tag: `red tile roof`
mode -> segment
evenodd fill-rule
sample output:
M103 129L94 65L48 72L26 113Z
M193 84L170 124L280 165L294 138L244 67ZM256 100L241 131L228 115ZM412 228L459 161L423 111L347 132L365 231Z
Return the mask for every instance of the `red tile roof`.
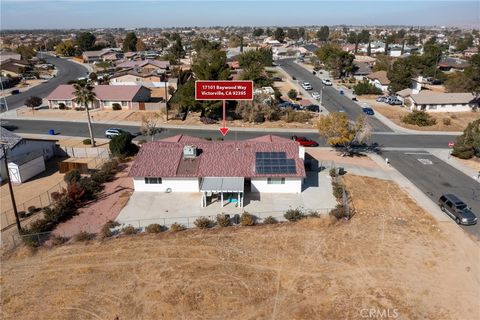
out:
M169 138L143 144L129 172L129 176L134 177L305 177L305 172L303 159L299 158L299 145L291 140L274 136L265 136L248 140L238 141L209 141L193 137L179 135ZM295 159L296 165L296 174L256 174L255 169L255 152L286 152L287 158ZM184 164L192 159L183 159L183 148L187 145L195 145L200 152L193 164Z
M98 100L113 100L117 101L121 100L132 101L137 93L141 90L142 86L138 85L124 85L120 86L108 85L96 85L93 90ZM49 100L72 100L74 97L74 89L73 85L68 85L64 84L60 85L49 94L46 99Z

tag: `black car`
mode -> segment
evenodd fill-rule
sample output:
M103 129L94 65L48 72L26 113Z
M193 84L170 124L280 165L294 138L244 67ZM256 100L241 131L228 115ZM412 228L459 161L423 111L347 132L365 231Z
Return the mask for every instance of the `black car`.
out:
M308 105L303 108L309 111L315 112L319 112L320 110L320 109L319 105L311 104L312 105Z
M17 89L14 89L13 91L12 89L10 93L13 95L19 94L21 92Z
M445 194L440 197L439 201L439 205L442 211L446 213L458 223L456 224L468 225L472 225L477 223L477 218L468 206L460 199L456 196L452 194Z

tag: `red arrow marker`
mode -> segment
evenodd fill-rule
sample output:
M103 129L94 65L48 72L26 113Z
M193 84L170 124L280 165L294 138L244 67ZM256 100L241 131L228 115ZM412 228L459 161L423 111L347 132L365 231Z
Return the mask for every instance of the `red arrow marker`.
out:
M229 129L230 128L226 127L226 100L223 100L223 127L222 127L219 129L222 135L224 136L228 133Z

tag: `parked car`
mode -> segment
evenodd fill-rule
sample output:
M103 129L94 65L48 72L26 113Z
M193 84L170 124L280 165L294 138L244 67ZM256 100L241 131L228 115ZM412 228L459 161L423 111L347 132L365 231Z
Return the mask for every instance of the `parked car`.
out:
M311 104L312 105L308 105L304 107L304 109L309 111L316 112L320 112L320 108L319 105Z
M446 213L458 223L456 224L468 225L472 225L477 223L477 218L468 206L460 199L456 196L452 194L445 194L440 197L439 201L439 205L442 211Z
M388 104L393 105L401 105L404 103L396 97L388 97L386 101Z
M352 101L358 101L357 97L352 97Z
M300 110L303 108L298 104L297 104L290 102L286 101L288 102L283 102L278 104L277 106L280 108L289 108L289 107L295 110Z
M130 133L121 129L117 128L110 128L106 130L105 133L106 138L110 139L123 133L127 133L130 134Z
M387 101L388 97L384 96L381 96L376 99L377 102L381 102L385 103Z
M332 86L332 81L328 79L323 79L322 82L325 86Z
M19 94L20 93L19 89L13 89L13 91L12 89L10 93L13 95Z
M362 110L365 114L370 115L374 115L374 110L372 108L366 107L364 108L362 108Z
M311 95L314 99L319 100L320 100L321 96L320 93L316 92L312 92Z
M310 83L306 82L305 82L300 85L306 90L311 90L313 89Z
M319 144L316 142L312 140L305 137L292 136L292 140L296 141L298 143L302 146L309 147L317 147Z

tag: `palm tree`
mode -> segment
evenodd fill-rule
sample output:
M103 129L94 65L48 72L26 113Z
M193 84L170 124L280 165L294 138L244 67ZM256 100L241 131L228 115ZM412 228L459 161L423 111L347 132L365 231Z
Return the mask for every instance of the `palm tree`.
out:
M85 106L87 114L88 125L91 143L94 148L96 146L93 134L91 120L90 118L89 105L95 101L95 94L93 91L93 86L89 82L85 81L81 81L74 84L74 97L75 95L74 102L79 105Z

